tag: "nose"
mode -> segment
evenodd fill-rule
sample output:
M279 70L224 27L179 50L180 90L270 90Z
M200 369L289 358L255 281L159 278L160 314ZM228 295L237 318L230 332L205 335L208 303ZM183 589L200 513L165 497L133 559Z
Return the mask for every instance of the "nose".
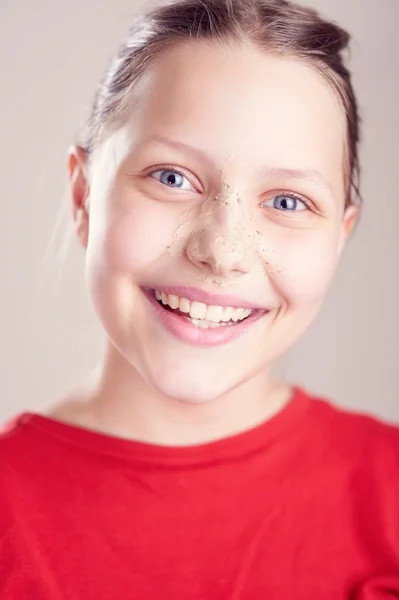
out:
M189 237L186 247L186 255L190 262L200 269L219 276L230 278L249 273L253 265L255 253L255 245L254 238L242 214L239 219L230 217L224 205L220 210L214 212L212 216L208 215L206 221L198 223L198 227Z

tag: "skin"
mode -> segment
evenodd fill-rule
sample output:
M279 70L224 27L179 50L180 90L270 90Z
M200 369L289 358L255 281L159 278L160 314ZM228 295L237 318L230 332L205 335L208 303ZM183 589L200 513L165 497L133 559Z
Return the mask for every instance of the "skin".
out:
M218 277L219 271L223 273L225 257L220 254L227 254L230 261L241 261L245 254L251 258L248 264L248 274L252 274L256 268L263 269L268 275L272 275L277 266L272 264L274 258L267 248L261 232L256 229L257 221L251 217L247 209L252 205L244 199L236 187L232 187L230 182L236 180L240 175L241 168L236 165L231 156L226 171L222 172L221 189L220 193L208 195L199 209L195 205L194 210L184 215L187 220L177 229L172 243L169 248L170 254L175 257L184 255L188 237L192 236L191 247L192 252L201 252L202 239L208 231L214 238L215 249L212 254L211 274L202 268L195 274L187 270L188 275L208 283L213 283L223 287L233 284L240 280L233 278ZM222 232L217 224L218 219L226 222ZM200 235L190 236L195 228L200 231ZM247 184L243 178L243 190L247 189Z
M249 45L214 46L197 41L165 51L146 79L128 121L104 138L88 164L80 148L73 148L69 160L72 203L77 235L86 252L87 285L95 309L107 336L104 360L88 383L52 411L55 417L110 434L160 444L186 445L210 441L250 428L281 410L290 398L290 389L271 380L270 367L308 329L319 310L356 217L355 207L345 208L344 170L345 152L345 116L333 91L314 69L296 60L269 55ZM228 345L204 349L183 343L166 331L152 316L140 287L160 288L170 285L187 285L218 293L227 293L269 309L269 314L255 323L247 333ZM182 189L171 188L160 182L160 169L176 169L185 177ZM276 208L275 198L288 192L300 195L299 210L285 212Z

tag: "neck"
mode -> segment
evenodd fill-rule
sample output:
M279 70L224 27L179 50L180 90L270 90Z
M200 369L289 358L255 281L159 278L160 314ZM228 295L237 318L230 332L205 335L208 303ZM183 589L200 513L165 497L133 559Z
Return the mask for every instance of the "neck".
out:
M161 395L146 382L137 370L127 363L117 350L110 346L106 352L102 363L86 384L60 405L49 413L52 417L113 436L167 446L185 446L205 443L227 437L249 429L265 421L281 410L291 397L291 390L288 386L275 383L271 378L269 372L263 371L235 389L216 399L203 404L194 404L172 399Z

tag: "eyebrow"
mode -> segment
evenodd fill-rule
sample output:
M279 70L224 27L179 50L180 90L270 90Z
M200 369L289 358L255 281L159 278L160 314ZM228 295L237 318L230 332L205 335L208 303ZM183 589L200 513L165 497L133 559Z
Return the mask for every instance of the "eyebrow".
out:
M160 144L168 146L183 153L187 153L200 160L209 164L209 165L213 165L212 161L207 154L203 151L180 141L170 139L166 137L158 135L152 135L137 144L141 146L145 147L151 144Z
M306 180L324 188L330 195L334 196L333 187L321 173L321 172L316 169L299 169L279 167L266 167L261 170L261 173L271 178L290 180Z

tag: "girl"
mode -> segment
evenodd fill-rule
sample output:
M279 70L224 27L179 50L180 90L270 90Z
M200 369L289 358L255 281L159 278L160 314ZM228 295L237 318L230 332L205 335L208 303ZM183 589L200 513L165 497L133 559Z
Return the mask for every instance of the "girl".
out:
M44 415L24 414L8 427L1 439L0 598L38 600L57 599L291 600L399 598L399 430L367 417L345 413L297 388L277 383L271 376L271 366L311 324L318 311L359 213L358 114L350 77L341 57L350 37L339 27L285 0L189 0L162 5L138 19L98 89L86 131L68 158L75 232L86 253L87 287L107 340L103 361L87 382Z

